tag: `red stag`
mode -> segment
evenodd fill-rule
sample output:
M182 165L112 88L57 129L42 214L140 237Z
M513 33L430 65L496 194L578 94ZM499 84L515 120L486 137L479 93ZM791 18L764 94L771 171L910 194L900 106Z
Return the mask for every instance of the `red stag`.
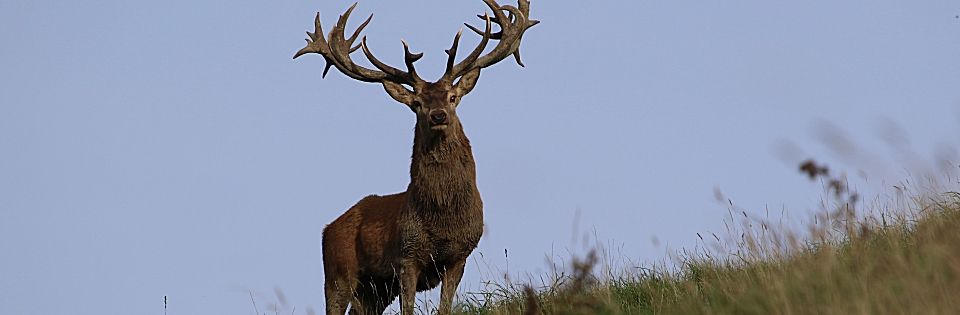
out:
M483 231L482 203L476 184L476 169L469 141L465 135L456 112L460 100L474 88L481 70L513 55L521 66L519 47L523 33L539 21L528 19L529 0L518 0L518 6L500 5L494 0L483 0L493 13L480 16L487 24L483 31L466 24L469 28L482 36L479 45L459 63L455 61L461 29L449 50L445 73L436 83L426 82L418 76L413 65L423 54L412 54L404 41L406 72L387 65L371 55L364 37L359 45L353 46L360 32L372 20L372 15L347 39L344 34L346 23L356 3L342 16L324 39L318 12L313 33L308 32L307 46L296 53L295 58L307 53L320 53L326 61L323 77L332 66L347 76L360 81L381 83L392 98L408 106L417 116L409 183L406 192L384 196L371 195L364 198L327 226L323 231L322 246L325 281L326 314L341 315L351 306L351 314L381 314L397 296L401 296L401 313L412 315L416 291L430 290L442 282L439 314L450 314L454 294L463 274L466 259L477 246ZM351 59L350 54L360 48L376 70L357 65ZM489 40L499 41L490 52L481 56ZM497 24L501 31L491 34L491 23Z

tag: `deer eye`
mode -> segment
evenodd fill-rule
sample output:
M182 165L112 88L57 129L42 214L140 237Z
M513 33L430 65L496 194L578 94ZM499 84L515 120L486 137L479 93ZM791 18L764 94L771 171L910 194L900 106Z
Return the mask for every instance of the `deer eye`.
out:
M421 107L421 103L419 101L415 100L414 100L411 105L414 107L418 108Z
M452 103L456 101L456 95L451 95L450 98L450 102Z

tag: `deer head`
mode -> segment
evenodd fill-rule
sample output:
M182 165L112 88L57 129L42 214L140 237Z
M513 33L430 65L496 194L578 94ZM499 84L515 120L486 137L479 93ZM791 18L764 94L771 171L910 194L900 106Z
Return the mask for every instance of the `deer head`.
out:
M486 22L483 31L465 23L467 27L483 37L478 46L462 61L455 63L458 43L463 31L458 32L451 48L446 51L448 58L445 73L437 82L428 82L420 78L413 64L422 57L423 53L413 54L405 41L401 40L404 46L407 72L390 66L378 60L368 49L365 35L359 45L353 46L360 33L372 19L373 15L360 25L350 38L346 38L344 33L347 20L355 7L356 3L344 13L324 39L319 13L315 20L315 32L308 32L307 45L295 54L294 59L306 53L317 53L322 55L326 61L323 78L332 66L349 77L364 82L380 82L393 99L408 106L417 116L417 134L428 134L447 135L462 131L455 109L462 98L473 89L479 77L480 69L493 65L513 54L519 65L524 66L520 59L519 46L523 32L540 21L528 20L529 0L518 0L518 7L507 5L501 6L494 0L483 0L492 11L492 17L487 13L478 16ZM349 55L360 48L376 70L356 65ZM481 56L490 39L499 43L488 54ZM501 30L491 34L492 24L497 24Z

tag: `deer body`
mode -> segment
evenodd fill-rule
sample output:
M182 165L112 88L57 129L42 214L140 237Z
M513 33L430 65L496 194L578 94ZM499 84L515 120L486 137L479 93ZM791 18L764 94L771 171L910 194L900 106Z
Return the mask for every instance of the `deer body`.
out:
M436 130L418 120L418 125L415 129L414 145L410 172L411 180L406 192L385 196L368 195L324 229L322 240L328 309L333 314L342 314L351 298L355 299L354 306L362 314L380 314L401 291L403 274L416 281L415 291L431 290L442 281L455 288L460 279L466 259L477 245L483 232L482 202L475 182L476 172L470 144L458 122L449 124L442 130ZM447 311L451 303L444 303ZM356 288L350 288L356 282Z
M326 308L327 315L342 315L350 305L350 314L381 314L399 295L402 315L412 315L416 292L434 288L442 283L439 314L448 314L468 256L476 248L484 230L482 203L476 183L476 168L470 145L456 112L461 99L475 87L481 69L512 55L518 59L520 38L525 30L538 22L527 19L529 1L519 0L519 7L501 6L493 0L483 0L494 12L494 17L481 16L486 22L485 32L469 27L483 36L477 48L461 62L453 65L461 33L456 38L449 54L446 73L439 81L431 83L420 79L412 65L423 54L411 54L404 42L407 71L402 71L382 63L369 52L364 39L360 46L350 47L370 19L363 23L350 39L344 38L344 27L353 7L344 14L327 37L323 38L318 13L315 33L309 33L308 45L293 57L312 52L322 54L327 63L324 76L332 65L351 78L366 82L380 82L393 99L408 106L417 116L410 173L410 182L405 192L383 196L371 195L364 198L325 228L322 237ZM361 47L368 59L379 71L355 65L348 55ZM490 39L501 41L489 54L479 57ZM491 23L499 24L501 31L491 35Z

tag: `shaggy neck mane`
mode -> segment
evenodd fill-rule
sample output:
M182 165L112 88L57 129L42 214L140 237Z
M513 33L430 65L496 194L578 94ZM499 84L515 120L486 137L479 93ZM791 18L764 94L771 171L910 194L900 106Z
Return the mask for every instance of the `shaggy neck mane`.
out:
M446 136L441 132L416 132L414 140L414 150L412 158L415 165L418 160L428 161L432 163L451 163L450 158L458 154L466 154L471 155L471 150L469 141L460 127L452 125L449 127L457 127L455 131Z
M420 206L420 211L439 212L455 211L464 207L474 200L476 188L475 177L476 179L475 165L470 144L459 124L451 126L457 129L445 136L442 132L416 132L410 173L411 181L408 190L410 197L415 199Z

